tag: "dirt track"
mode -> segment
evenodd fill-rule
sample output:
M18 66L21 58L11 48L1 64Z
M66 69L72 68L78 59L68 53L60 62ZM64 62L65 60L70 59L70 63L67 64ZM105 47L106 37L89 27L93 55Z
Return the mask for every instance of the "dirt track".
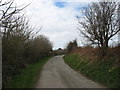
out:
M56 56L52 58L44 65L46 66L44 66L39 79L37 84L35 88L105 88L105 87L95 82L88 79L79 73L75 71L70 67L66 64L65 63L63 59L63 56Z

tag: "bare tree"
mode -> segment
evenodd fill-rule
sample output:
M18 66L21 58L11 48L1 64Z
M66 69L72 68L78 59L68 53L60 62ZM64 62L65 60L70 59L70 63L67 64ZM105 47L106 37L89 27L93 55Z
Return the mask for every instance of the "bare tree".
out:
M23 7L19 6L21 7L13 6L14 0L6 1L5 2L1 0L0 1L0 32L4 32L3 33L7 32L6 29L9 28L10 25L8 24L11 24L17 21L17 19L20 19L18 18L14 19L14 16L18 16L16 15L20 13L20 11L21 11L26 7L29 5L29 4L25 6L21 6Z
M87 38L87 40L91 42L91 44L96 44L103 50L103 54L107 54L106 53L108 47L108 43L110 39L114 36L120 31L119 27L118 14L118 2L101 2L103 1L99 2L92 3L83 11L84 19L83 18L81 22L79 18L78 17L78 21L81 27L82 25L83 29L82 29L79 27L78 29L81 33L83 36Z
M78 47L76 38L74 41L70 41L67 46L66 48L67 48L68 53L72 51Z
M28 64L35 61L40 59L41 58L46 57L52 50L52 44L47 37L43 36L36 36L42 28L41 26L38 31L34 32L34 30L35 28L30 25L29 22L29 21L24 14L21 14L21 11L27 6L20 8L22 7L14 7L13 2L14 1L7 1L2 3L2 0L0 2L0 33L1 31L3 35L2 36L2 70L3 78L2 76L3 82L3 87L4 87L8 86L5 84L8 83L10 78L11 80L13 76L19 73L20 73L21 69L26 67L26 64Z

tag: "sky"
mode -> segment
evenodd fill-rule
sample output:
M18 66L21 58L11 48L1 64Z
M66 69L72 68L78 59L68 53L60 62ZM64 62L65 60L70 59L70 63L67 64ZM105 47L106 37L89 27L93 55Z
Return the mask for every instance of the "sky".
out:
M15 5L19 6L20 5L26 5L30 3L32 3L26 8L25 8L24 12L26 16L30 19L30 23L31 25L37 27L35 28L36 32L42 25L42 28L39 34L43 35L49 38L49 39L53 44L53 49L64 48L66 47L67 43L75 39L77 39L79 45L81 45L82 44L81 39L79 35L79 33L77 29L78 25L78 22L76 16L80 16L81 14L82 7L83 7L89 2L80 2L76 0L76 1L74 0L74 2L70 0L69 1L63 0L14 0L15 4Z
M31 4L26 8L25 8L24 12L26 16L30 19L30 23L31 25L37 27L35 28L36 32L42 25L42 28L39 34L43 35L49 38L49 39L53 44L53 49L64 48L66 47L67 43L75 39L77 39L78 43L78 45L82 45L82 40L84 40L84 38L80 37L77 29L78 25L78 22L76 16L81 16L81 12L84 6L85 8L89 2L96 1L97 0L14 0L15 4L15 5L19 6L20 5L24 5Z

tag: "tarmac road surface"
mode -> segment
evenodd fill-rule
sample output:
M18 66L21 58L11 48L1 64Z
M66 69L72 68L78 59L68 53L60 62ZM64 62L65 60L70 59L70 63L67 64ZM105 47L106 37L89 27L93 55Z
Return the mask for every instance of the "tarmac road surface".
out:
M63 55L59 56L56 56L50 59L44 66L42 71L41 72L40 77L37 84L35 88L106 88L106 87L99 84L91 80L90 80L78 72L74 70L66 64L65 63L63 59Z

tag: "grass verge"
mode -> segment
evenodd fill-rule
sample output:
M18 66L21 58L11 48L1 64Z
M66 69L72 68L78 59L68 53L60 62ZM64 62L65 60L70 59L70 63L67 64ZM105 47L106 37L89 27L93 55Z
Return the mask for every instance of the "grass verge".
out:
M22 70L21 74L14 76L15 77L11 80L9 82L8 88L33 88L35 85L41 70L43 66L48 60L50 57L49 57L42 59L36 62L31 64L26 68Z
M106 62L97 62L96 64L94 63L95 64L91 63L91 65L88 60L88 58L84 57L79 56L81 55L75 54L72 54L64 56L64 59L65 63L66 63L72 68L76 70L81 72L81 73L89 78L102 84L108 87L112 88L116 88L120 87L120 84L118 75L120 75L120 72L118 71L120 68L114 68L113 65L114 60L110 60Z

